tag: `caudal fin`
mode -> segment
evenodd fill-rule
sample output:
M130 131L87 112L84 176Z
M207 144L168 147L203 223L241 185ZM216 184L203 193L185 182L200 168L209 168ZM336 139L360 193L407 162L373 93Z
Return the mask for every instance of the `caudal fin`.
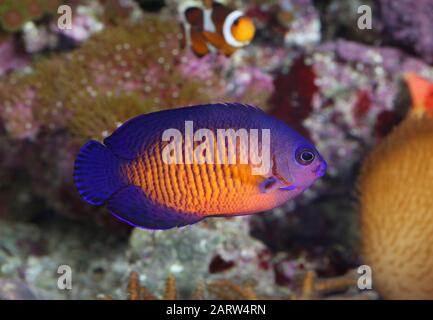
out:
M102 204L115 192L125 185L120 172L120 159L115 156L107 147L97 141L91 140L81 148L75 162L74 173L74 181L81 197L89 203L97 205Z

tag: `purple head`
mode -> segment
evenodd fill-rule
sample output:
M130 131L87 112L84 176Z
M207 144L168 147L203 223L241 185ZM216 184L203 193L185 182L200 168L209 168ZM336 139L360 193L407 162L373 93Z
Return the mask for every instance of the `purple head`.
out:
M282 190L293 191L297 193L301 192L312 185L316 180L325 175L327 168L327 163L316 149L313 144L299 134L293 134L292 132L291 137L278 149L276 156L277 160L276 173L285 185L279 188Z
M288 169L289 179L292 180L294 185L301 189L305 189L312 185L315 181L326 173L327 163L312 144L304 142L295 146L288 160Z

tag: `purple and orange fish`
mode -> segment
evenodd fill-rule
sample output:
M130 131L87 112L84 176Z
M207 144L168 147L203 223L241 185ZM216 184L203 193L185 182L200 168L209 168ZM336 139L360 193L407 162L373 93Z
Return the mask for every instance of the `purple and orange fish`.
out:
M88 202L95 205L105 205L112 214L131 225L153 229L166 229L193 224L207 217L246 215L271 209L280 206L301 193L325 173L327 165L313 144L282 122L255 107L241 104L210 104L166 110L139 116L126 122L102 143L92 140L82 147L75 161L74 180L81 197ZM238 131L268 130L270 136L268 147L270 163L267 169L259 174L254 173L254 165L250 163L233 162L209 163L196 161L181 163L167 163L164 157L164 150L170 142L163 138L168 129L184 133L184 138L179 146L181 150L192 141L187 141L186 122L193 123L194 128L205 128L216 135L220 129ZM239 159L242 148L235 148L234 157ZM265 150L263 139L258 149ZM211 149L218 143L214 140Z
M182 47L189 46L197 56L201 57L213 51L219 52L229 56L235 52L236 50L249 44L253 38L255 33L255 27L252 19L248 17L241 11L232 9L220 3L212 1L205 1L204 7L192 6L188 6L181 10L182 27L184 36Z

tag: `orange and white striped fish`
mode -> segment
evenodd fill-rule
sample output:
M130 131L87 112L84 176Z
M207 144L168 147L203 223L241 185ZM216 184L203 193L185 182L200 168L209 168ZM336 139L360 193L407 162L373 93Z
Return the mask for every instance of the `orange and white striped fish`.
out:
M182 27L184 36L182 46L189 46L197 56L201 57L211 52L219 52L229 56L238 49L247 45L251 42L255 34L255 27L251 18L246 16L242 11L232 9L218 2L210 1L210 3L201 7L195 6L191 6L181 9L181 15Z

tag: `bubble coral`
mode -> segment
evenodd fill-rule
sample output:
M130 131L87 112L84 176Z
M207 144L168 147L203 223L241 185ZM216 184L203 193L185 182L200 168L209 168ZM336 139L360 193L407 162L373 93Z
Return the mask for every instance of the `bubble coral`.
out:
M433 86L417 76L412 74L405 76L412 94L413 110L407 117L386 139L376 146L364 162L359 182L359 197L361 217L362 252L365 263L372 267L373 286L385 299L433 299L433 199L432 195L433 185L433 119L426 111L433 106L432 99ZM419 101L423 102L424 112L420 108Z

